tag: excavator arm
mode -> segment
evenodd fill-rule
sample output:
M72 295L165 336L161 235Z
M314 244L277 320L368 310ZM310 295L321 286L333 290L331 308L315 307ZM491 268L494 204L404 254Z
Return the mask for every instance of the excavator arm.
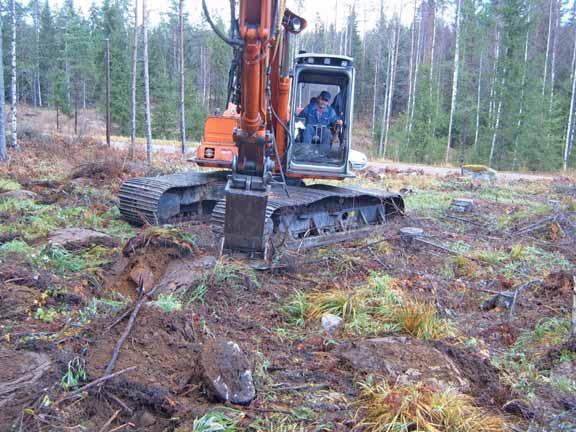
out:
M274 170L282 171L282 161L286 145L285 125L288 118L288 101L290 86L288 74L289 35L301 32L307 23L285 8L285 0L240 0L237 30L240 43L241 61L234 80L240 85L236 92L240 97L238 126L233 133L233 139L238 153L232 165L232 172L226 186L226 210L224 228L224 248L251 253L263 253L265 246L266 214L270 184Z

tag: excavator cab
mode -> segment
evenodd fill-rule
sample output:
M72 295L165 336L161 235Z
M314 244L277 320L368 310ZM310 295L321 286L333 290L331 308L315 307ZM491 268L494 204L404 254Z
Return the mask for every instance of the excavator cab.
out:
M291 116L289 124L290 131L287 156L287 173L289 177L309 177L340 179L352 176L348 162L350 153L354 95L355 70L352 57L306 53L297 55L292 76L293 81L291 97ZM307 105L316 103L316 99L324 90L331 94L330 104L343 124L321 124L321 122L313 122L302 113Z

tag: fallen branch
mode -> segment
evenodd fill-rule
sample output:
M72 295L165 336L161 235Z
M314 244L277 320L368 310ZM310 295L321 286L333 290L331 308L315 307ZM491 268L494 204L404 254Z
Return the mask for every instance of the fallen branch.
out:
M100 384L116 377L123 374L137 369L137 366L133 366L128 368L127 368L111 374L103 376L85 385L70 393L56 402L58 404L64 401L72 398Z
M121 411L122 410L117 410L109 419L99 430L99 432L105 432L109 425L110 426L112 424L117 417Z
M536 279L525 283L520 286L515 290L510 308L509 317L508 319L509 323L512 321L517 300L522 291L534 285L540 285L544 283L544 281L540 279Z
M158 284L149 292L142 295L136 303L133 310L131 314L127 325L124 331L121 336L117 342L113 352L112 357L107 366L105 370L104 375L111 374L114 369L116 363L121 349L125 341L129 335L134 325L138 315L141 308L144 304L162 285Z

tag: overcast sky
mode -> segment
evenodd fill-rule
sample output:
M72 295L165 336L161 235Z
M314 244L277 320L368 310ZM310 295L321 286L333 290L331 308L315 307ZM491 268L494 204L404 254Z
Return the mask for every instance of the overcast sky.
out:
M339 28L345 24L345 16L354 4L357 11L359 26L361 33L374 26L378 17L377 11L381 0L303 0L304 8L302 17L313 23L318 13L326 25L337 22ZM390 16L401 11L404 21L412 16L412 1L404 0L384 0L385 13ZM208 7L214 15L219 15L227 21L229 14L229 0L207 0ZM147 4L150 10L152 22L157 22L161 13L167 11L169 2L165 0L148 0ZM201 22L202 18L201 5L203 0L186 0L185 4L191 21L195 23ZM87 12L92 2L99 4L103 0L74 0L74 4L85 12ZM297 10L297 0L287 0L288 7L295 11ZM51 0L51 3L61 5L63 0Z

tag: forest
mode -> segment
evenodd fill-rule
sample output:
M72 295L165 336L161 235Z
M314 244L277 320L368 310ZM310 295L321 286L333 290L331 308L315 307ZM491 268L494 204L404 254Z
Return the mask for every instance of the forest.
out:
M334 16L308 16L308 29L295 40L293 54L301 50L354 56L357 72L355 111L357 128L371 131L370 153L375 157L422 163L482 163L497 169L547 171L569 168L573 163L576 45L576 5L564 0L449 1L419 0L405 2L403 8L384 0L372 3L335 0ZM136 3L125 0L104 0L101 4L93 3L86 15L70 0L57 7L48 2L7 0L2 6L3 85L6 108L4 129L11 134L7 147L17 148L17 109L19 104L51 108L69 116L88 107L96 107L104 114L106 44L109 44L110 74L110 117L117 134L149 137L149 146L154 138L199 141L206 114L226 108L226 84L232 51L199 19L195 21L185 13L184 2L173 0L156 22L149 23L145 0ZM296 12L305 13L305 1L288 2ZM220 27L225 31L229 16L214 16ZM369 16L378 18L373 26L359 26ZM6 144L0 144L0 158L7 159Z

